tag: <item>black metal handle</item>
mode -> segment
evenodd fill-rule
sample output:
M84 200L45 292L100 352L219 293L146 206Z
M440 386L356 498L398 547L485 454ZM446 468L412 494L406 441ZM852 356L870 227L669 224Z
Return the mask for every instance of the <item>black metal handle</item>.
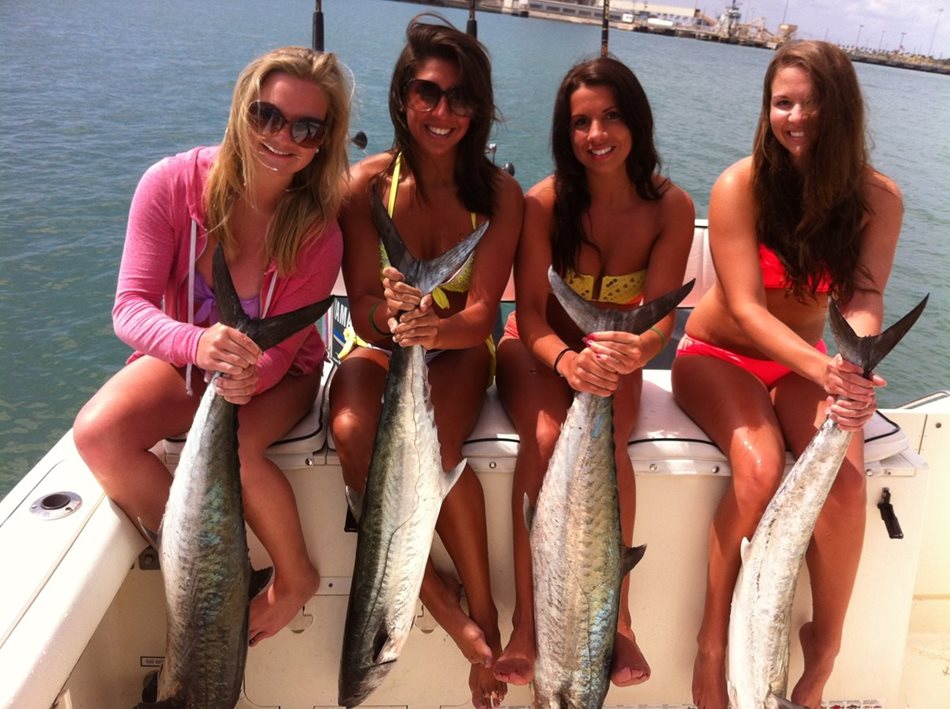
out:
M883 488L881 498L877 505L889 535L890 539L902 539L904 535L900 524L894 511L893 505L890 503L891 495L889 488Z

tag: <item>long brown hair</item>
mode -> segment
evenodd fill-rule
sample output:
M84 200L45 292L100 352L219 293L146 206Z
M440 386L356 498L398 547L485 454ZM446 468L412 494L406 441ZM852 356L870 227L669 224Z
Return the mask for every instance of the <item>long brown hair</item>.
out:
M571 96L580 86L604 86L611 89L622 119L633 137L631 150L625 162L627 176L639 196L646 201L658 201L667 189L668 180L656 181L655 177L661 163L654 143L654 122L649 102L642 86L632 70L615 58L607 56L584 61L573 66L562 81L555 100L551 139L555 168L555 186L554 225L552 239L552 265L562 276L569 267L574 267L583 242L596 247L585 233L582 220L589 210L591 202L586 170L574 154L572 139Z
M429 59L435 58L453 63L459 70L459 85L475 108L468 130L460 142L454 169L454 178L460 200L468 211L491 216L494 212L499 176L498 170L485 155L492 123L499 118L493 96L490 59L484 47L473 37L457 29L441 16L431 13L424 13L413 18L407 29L407 42L394 67L389 94L389 110L395 133L394 148L396 154L401 153L409 172L418 175L419 155L408 125L405 86L414 76L420 64ZM417 189L421 198L426 198L423 184L419 183ZM424 22L425 17L438 20L439 24Z
M340 176L349 171L347 154L351 84L348 73L333 53L321 53L305 47L290 46L276 49L252 61L241 74L235 86L226 132L209 174L204 191L207 224L227 253L233 248L234 238L230 219L237 199L243 194L254 170L259 168L253 153L253 132L248 119L248 106L259 98L263 84L276 71L314 83L322 89L328 100L326 137L309 165L294 175L289 189L279 203L265 238L267 261L275 261L280 275L293 272L300 249L337 216L341 199Z
M790 287L799 299L815 294L823 273L830 277L834 295L845 302L853 295L859 269L860 231L869 210L864 193L868 164L863 98L854 69L846 54L836 46L823 41L797 41L786 44L776 52L765 75L761 111L756 133L753 155L754 193L757 209L757 232L759 240L777 253L787 272ZM796 66L808 75L812 84L818 117L810 125L815 134L809 149L798 167L794 165L788 152L779 142L770 126L772 86L778 70Z

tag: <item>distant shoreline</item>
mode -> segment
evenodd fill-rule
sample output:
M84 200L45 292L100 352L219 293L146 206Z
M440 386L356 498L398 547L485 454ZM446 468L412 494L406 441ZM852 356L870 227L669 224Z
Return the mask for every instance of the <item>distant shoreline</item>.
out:
M610 25L611 29L690 39L773 50L780 46L781 42L771 42L725 35L705 30L684 26L658 27L639 22L630 23L611 20ZM938 60L931 57L902 54L895 50L886 52L841 46L853 62L865 63L924 72L950 75L950 59ZM479 0L476 8L478 13L507 14L524 18L553 20L577 24L600 25L602 21L599 15L600 8L579 6L577 10L588 9L591 15L578 14L569 16L559 13L532 9L521 15L504 10L501 0ZM466 10L470 7L468 0L391 0L431 6Z

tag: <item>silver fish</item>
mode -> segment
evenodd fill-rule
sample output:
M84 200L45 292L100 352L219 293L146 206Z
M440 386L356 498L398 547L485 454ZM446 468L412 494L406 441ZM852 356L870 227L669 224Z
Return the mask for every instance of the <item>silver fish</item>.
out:
M237 406L215 394L214 375L203 394L174 476L159 533L146 532L158 549L165 589L167 624L165 657L158 681L158 702L139 706L191 709L233 709L239 699L248 647L248 600L268 583L272 569L252 572L249 560L243 511L237 432ZM214 284L221 321L246 333L263 350L274 346L323 315L332 299L264 320L251 320L243 312L220 247L213 258Z
M741 567L733 595L728 635L728 687L732 709L794 708L799 706L786 699L790 616L797 578L818 517L850 444L852 433L842 430L828 417L787 475L767 507L750 541L744 538L741 545ZM865 378L902 338L921 314L927 302L926 296L914 309L878 336L858 337L841 315L833 301L829 309L830 325L844 359L862 366Z
M546 708L601 707L607 693L623 577L642 557L646 547L629 548L623 543L616 476L612 397L599 397L589 393L577 393L565 419L533 513L526 503L526 518L530 532L535 600L535 621L538 652L534 680L535 706ZM584 333L610 330L643 333L673 309L691 291L693 281L633 311L599 309L578 296L550 269L548 276L555 296Z
M361 500L354 490L346 491L351 507L360 525L345 627L339 679L339 705L347 707L358 706L377 688L393 665L408 638L442 501L463 471L466 461L462 461L453 471L443 471L440 445L432 408L424 349L419 345L393 349L366 488ZM428 261L415 260L408 252L374 190L372 197L372 217L392 264L405 276L406 282L427 293L455 273L474 250L488 226L488 221L443 255Z

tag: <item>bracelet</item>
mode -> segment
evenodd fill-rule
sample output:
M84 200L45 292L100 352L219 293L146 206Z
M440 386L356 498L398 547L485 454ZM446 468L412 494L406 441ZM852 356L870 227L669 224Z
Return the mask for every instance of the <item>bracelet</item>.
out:
M667 342L667 338L662 331L654 326L650 326L649 330L654 332L660 337L661 343L661 350L664 348Z
M571 351L571 347L566 347L561 351L560 351L556 357L552 366L553 372L564 379L564 375L558 371L558 365L561 359L567 352Z
M369 321L374 331L380 335L384 337L390 337L391 333L386 332L380 329L377 325L375 319L375 313L377 309L382 303L384 301L377 301L371 308L369 312Z

